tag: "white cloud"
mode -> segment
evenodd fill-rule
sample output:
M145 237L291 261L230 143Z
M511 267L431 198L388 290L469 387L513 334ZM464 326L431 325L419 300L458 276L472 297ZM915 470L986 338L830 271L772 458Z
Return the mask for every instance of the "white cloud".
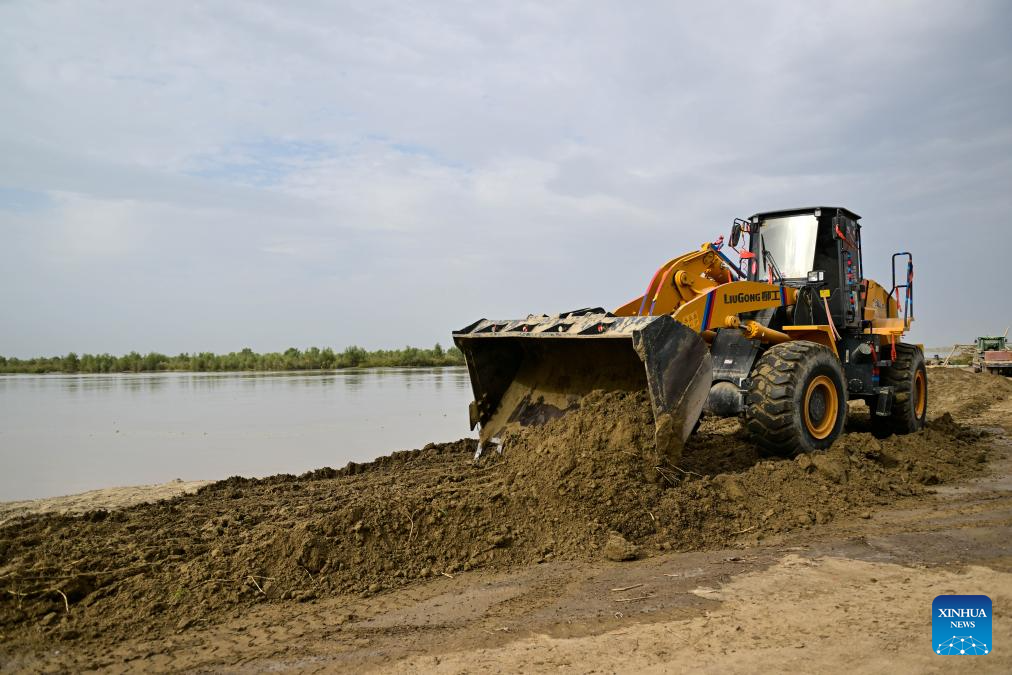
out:
M432 342L476 317L621 303L640 290L657 264L726 230L732 217L789 205L839 202L866 216L867 265L881 278L892 249L914 248L919 263L919 341L967 340L980 316L1012 313L1011 300L967 300L962 288L930 270L975 264L982 288L1002 285L1003 254L997 247L965 245L1000 238L1008 209L1012 139L1012 52L1005 35L1010 12L1000 3L976 3L972 8L920 3L429 3L425 5L238 2L209 4L9 2L0 10L0 189L0 230L7 244L0 253L0 313L32 315L5 334L0 352L91 350L276 348L312 342L377 346ZM56 320L67 298L102 298L67 329ZM52 195L37 208L4 208L3 194Z
M144 235L149 226L138 211L136 203L130 200L110 200L94 199L79 194L57 192L52 194L55 207L42 218L40 224L48 233L48 249L54 261L61 262L83 262L101 264L104 259L119 258L141 252Z

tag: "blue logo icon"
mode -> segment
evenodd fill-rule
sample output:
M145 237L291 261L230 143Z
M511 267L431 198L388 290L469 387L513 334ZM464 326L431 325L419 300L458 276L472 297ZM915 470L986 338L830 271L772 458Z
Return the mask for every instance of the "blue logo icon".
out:
M932 603L932 629L933 651L940 655L986 655L992 651L992 600L986 595L938 595Z

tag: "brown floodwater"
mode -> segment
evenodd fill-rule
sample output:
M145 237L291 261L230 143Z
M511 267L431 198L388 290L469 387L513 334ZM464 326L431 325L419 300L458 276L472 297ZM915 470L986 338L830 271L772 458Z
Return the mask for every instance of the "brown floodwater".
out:
M151 374L0 376L0 502L68 494L104 487L185 480L298 473L324 466L340 467L350 461L366 461L390 452L468 436L467 406L472 397L465 368L379 369L284 373L155 373Z

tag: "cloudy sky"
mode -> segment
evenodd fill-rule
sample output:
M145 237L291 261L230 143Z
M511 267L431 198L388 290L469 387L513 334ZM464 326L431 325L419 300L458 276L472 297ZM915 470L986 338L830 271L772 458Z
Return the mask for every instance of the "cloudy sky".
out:
M866 272L888 285L889 254L911 249L918 267L916 340L935 345L1003 330L1012 320L1012 14L1007 3L881 2L306 2L0 2L0 353L19 356L90 351L218 351L357 344L371 348L449 343L449 332L481 317L512 317L592 305L612 308L639 294L659 263L728 231L732 219L763 210L810 204L845 205L863 216Z

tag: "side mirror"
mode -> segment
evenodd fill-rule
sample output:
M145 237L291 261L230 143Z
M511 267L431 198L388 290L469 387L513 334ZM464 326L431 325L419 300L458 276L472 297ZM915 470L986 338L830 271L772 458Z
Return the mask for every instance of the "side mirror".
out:
M742 231L740 223L735 222L732 226L729 243L732 248L737 248L740 240Z

